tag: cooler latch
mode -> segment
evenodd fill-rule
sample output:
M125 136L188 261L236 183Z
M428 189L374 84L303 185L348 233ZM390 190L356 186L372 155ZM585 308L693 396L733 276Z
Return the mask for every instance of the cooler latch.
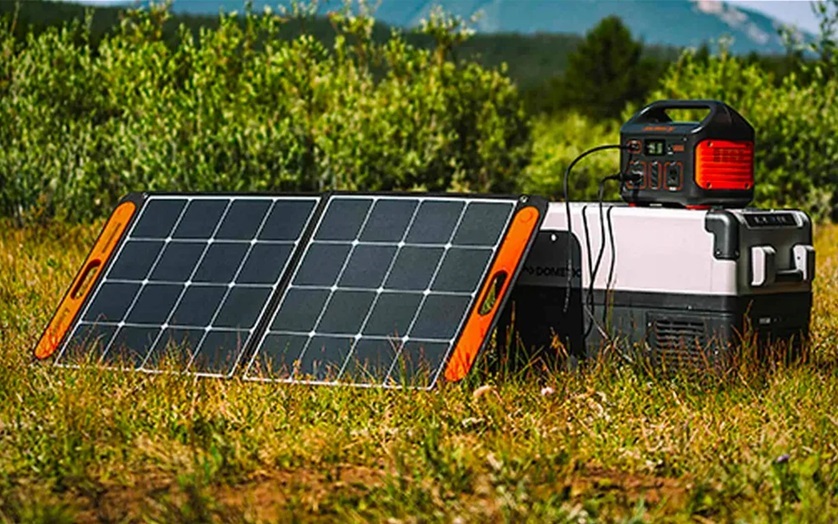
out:
M802 279L806 282L810 282L814 280L815 272L815 251L812 245L798 244L793 247L793 257L796 270L802 273Z
M792 261L794 265L791 269L778 270L776 266L776 250L770 246L755 246L751 248L751 287L764 287L779 282L811 282L814 277L814 249L811 245L799 245L792 247Z

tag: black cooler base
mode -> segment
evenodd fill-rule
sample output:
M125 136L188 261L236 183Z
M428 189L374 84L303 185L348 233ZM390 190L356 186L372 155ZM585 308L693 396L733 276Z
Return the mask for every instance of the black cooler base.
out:
M759 358L770 358L772 351L783 352L785 357L796 355L807 336L813 295L809 292L765 294L742 296L696 295L628 291L594 292L593 325L587 306L582 316L580 290L574 288L566 314L564 310L566 288L534 286L516 286L498 332L499 347L511 362L530 362L540 360L550 365L569 355L577 359L597 357L606 347L618 351L628 358L646 358L655 363L724 364L744 342L753 345Z

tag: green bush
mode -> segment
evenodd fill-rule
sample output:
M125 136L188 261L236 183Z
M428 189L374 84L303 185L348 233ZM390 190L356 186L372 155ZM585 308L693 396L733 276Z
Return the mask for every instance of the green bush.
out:
M307 35L281 40L282 18L268 15L223 16L217 29L204 29L196 39L182 26L177 46L166 45L161 31L169 12L157 7L131 13L113 35L105 37L98 46L88 45L89 20L29 35L23 45L15 45L11 20L0 25L0 214L24 220L39 216L83 221L107 213L122 194L132 191L157 190L198 191L317 191L329 188L375 190L400 189L510 191L529 160L529 130L516 89L502 72L450 59L450 50L467 35L460 22L433 14L423 29L436 40L436 48L425 50L412 47L396 32L383 44L371 39L373 19L365 14L332 14L336 37L330 47Z
M597 122L572 112L559 118L537 118L533 127L533 144L532 161L525 171L521 186L525 192L563 199L563 175L568 165L580 154L590 148L607 144L618 144L620 123L616 121L605 121ZM598 182L604 177L617 173L619 169L619 150L605 150L591 155L579 162L574 168L569 179L570 200L595 200L597 196ZM612 200L619 198L616 182L610 182L606 187L605 199Z
M838 103L838 79L825 73L832 65L822 62L814 62L808 65L803 75L791 73L779 82L758 65L749 65L723 50L719 55L701 60L688 51L667 73L660 88L651 95L651 99L674 98L710 98L724 101L736 109L754 126L756 133L755 170L755 204L762 207L801 207L820 221L834 214L838 192Z

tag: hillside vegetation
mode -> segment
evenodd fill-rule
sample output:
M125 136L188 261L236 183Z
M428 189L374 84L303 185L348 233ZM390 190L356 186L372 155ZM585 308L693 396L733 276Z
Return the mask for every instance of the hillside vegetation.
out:
M109 211L120 196L131 190L248 191L306 191L332 189L460 189L487 192L510 191L529 156L528 128L513 84L499 72L469 62L455 63L447 58L460 35L461 30L440 17L430 21L425 32L438 40L433 51L408 45L398 33L381 45L371 38L373 19L335 14L332 18L337 34L331 49L306 34L290 40L274 38L282 29L279 18L248 16L243 28L234 18L224 17L216 30L203 30L196 41L182 27L181 44L172 50L162 40L162 25L169 14L162 8L125 18L118 32L93 50L77 42L90 34L82 24L48 30L18 49L13 39L0 37L6 58L0 78L0 141L7 145L0 154L0 213L21 219L34 214L89 220Z
M219 18L215 27L178 26L172 37L171 14L163 8L127 13L112 31L93 30L97 15L58 26L31 27L21 36L17 18L7 17L0 27L0 213L22 223L54 217L77 221L104 216L121 196L132 190L265 191L340 189L411 189L495 192L530 191L556 196L561 169L586 146L617 141L620 108L628 104L623 117L646 100L663 97L723 99L741 111L757 127L757 205L801 206L819 219L828 218L836 209L836 159L835 58L829 50L835 36L825 30L818 61L788 56L779 71L749 58L688 52L668 69L661 69L659 86L643 82L650 67L628 31L595 28L572 56L565 77L538 97L555 112L535 117L525 111L522 95L503 68L489 68L459 57L463 47L474 41L463 23L437 13L418 35L432 44L416 46L398 31L380 39L373 18L366 14L334 13L329 20L331 39L318 39L303 31L312 19L303 12L291 17L252 14ZM616 156L605 154L580 167L573 182L572 198L594 197L598 179L617 170ZM613 55L613 48L632 49L630 58ZM592 70L587 65L615 61L611 66ZM620 28L618 19L603 21Z
M476 33L459 47L457 53L459 58L475 61L486 67L497 67L504 63L508 65L508 75L523 89L534 88L552 77L560 75L566 68L568 55L583 40L578 34L549 34L525 35L510 33L491 34ZM0 16L5 15L16 19L14 35L23 42L30 31L37 34L75 19L84 19L86 13L91 13L89 44L95 49L103 39L118 32L121 20L126 16L126 8L113 6L86 6L62 0L4 0L0 5ZM220 20L216 11L209 15L172 12L162 27L162 38L169 46L176 47L179 41L179 27L184 26L193 37L198 37L202 29L218 30ZM291 40L304 32L329 47L333 44L335 36L333 24L325 16L312 16L303 8L301 17L289 17L278 38ZM425 48L433 47L433 39L419 31L406 31L404 37L412 45ZM377 19L372 32L372 39L380 43L388 40L393 28ZM657 46L646 46L647 54L674 59L677 55L677 49ZM233 10L244 12L245 1L237 2Z

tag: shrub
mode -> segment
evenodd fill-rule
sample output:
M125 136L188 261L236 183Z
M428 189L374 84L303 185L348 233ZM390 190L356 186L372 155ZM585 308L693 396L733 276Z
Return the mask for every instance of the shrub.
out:
M394 190L398 189L510 191L529 158L529 131L515 87L502 72L450 59L450 49L468 35L461 22L433 13L422 30L437 39L434 49L413 48L397 31L383 44L372 40L373 19L365 13L334 13L330 16L337 35L329 47L308 35L280 39L284 21L274 14L222 16L218 29L204 29L196 39L182 26L177 45L166 45L161 30L169 12L159 6L126 15L119 29L95 46L86 44L90 19L28 36L24 45L15 46L10 20L0 26L0 214L24 220L37 216L84 220L108 213L120 196L130 191L161 190L194 191L317 191L327 189Z
M619 143L619 123L615 121L607 121L596 122L573 112L558 118L541 117L536 120L533 127L533 150L531 163L525 171L521 187L526 192L559 198L563 198L563 176L566 168L576 157L587 149L601 145ZM619 150L606 150L589 156L576 165L569 179L570 200L586 200L591 201L596 199L599 179L619 172ZM606 199L613 200L619 198L616 183L611 182L606 187Z

